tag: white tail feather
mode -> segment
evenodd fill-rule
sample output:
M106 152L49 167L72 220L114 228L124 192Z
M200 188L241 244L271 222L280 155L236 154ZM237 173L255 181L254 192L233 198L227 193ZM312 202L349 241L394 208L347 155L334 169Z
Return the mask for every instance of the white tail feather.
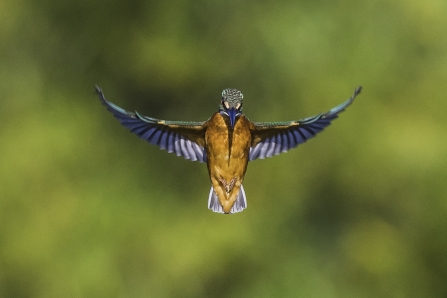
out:
M247 208L247 203L246 199L245 192L242 185L241 185L239 193L234 204L231 209L230 214L240 212ZM211 189L209 194L208 205L208 209L212 210L213 212L220 213L224 213L223 209L220 203L217 195L214 191L213 187L211 185Z

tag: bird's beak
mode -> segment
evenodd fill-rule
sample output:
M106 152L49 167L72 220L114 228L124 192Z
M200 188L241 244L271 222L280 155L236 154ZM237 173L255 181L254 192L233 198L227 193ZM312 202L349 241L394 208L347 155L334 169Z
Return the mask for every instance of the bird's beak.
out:
M234 127L237 112L235 108L230 108L228 111L228 113L230 120L231 129L235 128Z

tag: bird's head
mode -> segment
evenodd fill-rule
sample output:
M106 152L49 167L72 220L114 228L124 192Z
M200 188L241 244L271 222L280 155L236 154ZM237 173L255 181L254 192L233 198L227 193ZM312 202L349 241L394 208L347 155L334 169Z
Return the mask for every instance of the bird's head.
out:
M237 116L241 115L242 111L243 95L239 90L228 88L222 91L222 95L221 104L218 110L229 116L231 128L234 128L235 121Z

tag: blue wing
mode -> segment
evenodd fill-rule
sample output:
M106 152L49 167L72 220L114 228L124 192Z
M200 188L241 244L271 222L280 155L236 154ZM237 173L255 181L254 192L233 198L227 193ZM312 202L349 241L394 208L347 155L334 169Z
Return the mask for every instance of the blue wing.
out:
M96 91L101 101L112 114L116 118L121 122L121 124L137 135L151 144L156 145L170 153L174 153L178 156L182 156L193 161L206 162L206 152L204 149L204 134L205 130L203 126L204 122L181 122L161 120L141 115L137 112L133 113L125 110L106 100L102 91L97 85Z
M249 161L254 160L258 158L263 159L267 157L271 157L287 151L294 148L310 139L320 132L326 127L330 125L333 120L337 118L339 113L345 110L353 102L355 97L361 92L362 87L358 86L355 90L351 98L338 106L325 113L295 121L283 122L276 122L258 123L254 122L254 128L252 131L252 143L249 154Z

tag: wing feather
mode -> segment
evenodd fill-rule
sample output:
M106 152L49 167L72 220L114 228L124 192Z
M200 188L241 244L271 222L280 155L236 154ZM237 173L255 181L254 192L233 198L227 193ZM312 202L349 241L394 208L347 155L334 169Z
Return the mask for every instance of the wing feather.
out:
M288 145L286 146L285 147L283 152L286 152L287 150L287 148L295 148L298 144L298 142L296 141L294 136L292 132L287 131L285 134L287 137L288 141Z
M254 122L252 130L252 142L249 155L249 160L254 160L258 158L262 159L276 155L294 148L312 138L332 123L330 122L337 118L339 113L343 112L353 102L355 98L361 91L362 87L360 86L355 89L353 96L338 106L325 113L295 121L281 122L268 122L260 123Z
M169 136L167 145L167 149L168 153L170 153L174 152L174 142L176 134L173 131Z
M178 156L182 156L193 161L206 162L206 155L204 147L205 142L204 135L206 127L206 122L186 122L166 121L142 115L137 112L133 113L125 110L106 100L106 99L100 87L96 86L96 91L101 101L106 107L120 123L142 139L170 153L174 153Z

